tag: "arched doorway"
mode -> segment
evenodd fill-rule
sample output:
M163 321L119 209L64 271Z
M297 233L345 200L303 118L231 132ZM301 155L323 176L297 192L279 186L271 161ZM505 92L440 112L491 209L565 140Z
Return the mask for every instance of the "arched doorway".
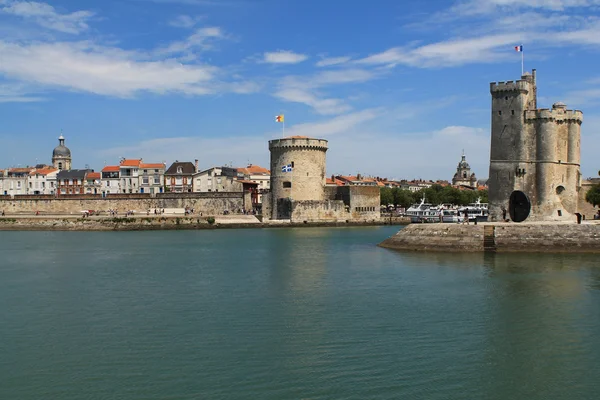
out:
M522 222L526 220L529 215L531 208L531 204L527 196L524 192L520 191L515 191L510 195L509 204L509 210L510 216L512 221L517 222Z

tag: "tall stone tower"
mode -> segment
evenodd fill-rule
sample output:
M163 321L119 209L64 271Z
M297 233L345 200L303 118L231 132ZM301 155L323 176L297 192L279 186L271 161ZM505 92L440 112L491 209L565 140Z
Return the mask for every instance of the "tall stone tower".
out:
M325 201L325 185L326 153L328 146L327 140L298 136L285 138L269 141L271 180L271 195L272 219L290 219L291 202L303 200Z
M59 138L59 145L53 151L52 159L52 163L54 167L60 170L71 170L71 152L65 145L65 139L61 134Z
M550 220L571 219L577 211L577 201L580 184L580 128L583 118L582 112L577 110L568 110L564 103L555 103L551 109L537 109L536 71L532 69L532 74L526 73L517 81L490 83L490 90L492 100L490 169L489 174L489 203L491 220L501 220L502 208L506 208L512 220L518 222L526 220Z

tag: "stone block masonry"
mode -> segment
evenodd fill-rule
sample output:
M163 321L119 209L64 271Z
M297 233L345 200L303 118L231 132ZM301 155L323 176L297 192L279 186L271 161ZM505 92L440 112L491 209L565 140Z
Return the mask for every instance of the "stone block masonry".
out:
M484 228L492 227L493 243L486 243L488 250L491 246L495 252L521 252L600 253L600 223L573 224L569 223L500 223L496 224L484 223L476 225L440 224L412 224L402 229L395 235L382 242L380 246L397 250L425 252L482 252L486 250L484 243L490 239L484 235Z
M202 213L206 215L221 215L225 210L232 211L244 209L244 193L210 193L193 193L177 194L167 193L153 198L148 196L130 195L116 195L104 198L92 195L79 195L72 197L49 198L45 196L17 196L13 199L9 198L0 198L0 210L8 214L31 214L37 211L41 213L62 215L71 214L80 214L82 210L92 210L101 211L116 210L121 214L131 210L143 213L150 209L179 209L187 207L194 209L195 213Z

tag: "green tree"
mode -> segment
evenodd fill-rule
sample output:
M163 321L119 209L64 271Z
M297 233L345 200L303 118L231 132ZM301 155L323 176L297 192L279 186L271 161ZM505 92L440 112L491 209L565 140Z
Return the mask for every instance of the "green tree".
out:
M600 206L600 184L596 184L591 187L587 192L585 197L586 201L594 206Z
M386 206L386 207L389 205L394 203L394 198L392 189L387 187L382 187L380 190L380 204Z
M410 207L414 202L412 195L412 194L409 190L405 190L398 188L394 188L393 190L394 204L401 207L406 208Z

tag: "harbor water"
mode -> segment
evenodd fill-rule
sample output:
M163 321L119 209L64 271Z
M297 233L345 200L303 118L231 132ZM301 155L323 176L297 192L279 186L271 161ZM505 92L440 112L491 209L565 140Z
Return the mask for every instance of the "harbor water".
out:
M375 246L398 230L399 227L260 229L150 232L0 232L0 400L58 399L67 400L96 399L462 399L596 399L600 390L600 264L597 255L425 254L401 253Z

